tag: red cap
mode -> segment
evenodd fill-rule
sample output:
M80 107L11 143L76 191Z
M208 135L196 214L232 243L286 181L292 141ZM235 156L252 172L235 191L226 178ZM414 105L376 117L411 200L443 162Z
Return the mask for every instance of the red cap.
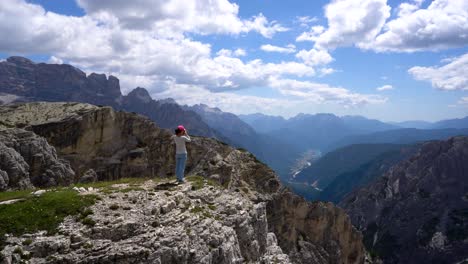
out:
M185 131L185 129L183 125L179 125L177 128L182 131Z

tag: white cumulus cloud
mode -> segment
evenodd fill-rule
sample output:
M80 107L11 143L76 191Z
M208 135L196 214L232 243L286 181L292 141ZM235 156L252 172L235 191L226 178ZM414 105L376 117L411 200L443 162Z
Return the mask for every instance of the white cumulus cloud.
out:
M308 51L307 50L303 50L299 51L296 55L296 57L301 59L308 65L323 65L328 64L334 60L332 57L326 50L322 49L316 49L314 48Z
M134 1L120 0L77 0L78 4L90 15L98 19L117 21L122 27L131 29L148 30L160 28L168 29L171 32L192 32L202 34L212 34L216 33L231 34L237 34L255 31L261 34L265 37L271 38L275 33L285 31L288 29L273 21L269 22L265 16L261 13L249 19L244 20L239 18L238 14L239 10L239 6L226 0L199 0L195 1L175 0L138 0Z
M406 3L402 3L399 8L399 17L392 20L386 23L384 32L378 35L375 40L367 45L362 45L366 48L378 51L409 52L428 50L437 50L463 46L468 44L468 1L464 0L434 0L426 9L420 8L421 1L412 4Z
M381 30L386 20L390 15L390 6L387 5L386 0L334 0L325 7L325 16L328 20L328 26L326 30L319 27L313 28L311 32L299 36L297 40L310 40L314 41L316 46L328 49L332 49L343 46L355 45L359 46L373 40Z
M386 85L376 88L377 91L383 91L392 90L394 89L392 85Z
M11 54L49 54L51 63L69 63L83 69L86 72L98 72L116 75L120 79L124 93L137 86L145 87L154 95L161 97L173 97L183 103L206 103L227 110L238 108L252 109L284 106L290 109L298 102L331 103L348 106L383 103L386 99L378 96L356 93L344 88L293 79L316 76L316 65L327 64L333 60L326 50L303 50L296 55L305 62L288 61L270 62L247 57L244 49L213 51L210 44L190 39L190 34L238 34L254 31L266 37L272 37L275 33L289 30L274 21L269 21L261 14L246 20L238 18L238 5L223 0L175 1L153 1L139 0L135 1L111 0L96 1L78 0L86 12L85 16L77 17L57 14L46 10L39 5L20 0L0 0L0 36L7 36L0 41L0 52ZM236 91L256 87L270 87L279 91L283 98L265 99L260 97L237 95ZM206 10L206 1L213 3L213 10ZM321 73L332 72L331 68L322 68Z
M265 44L260 47L261 50L268 52L288 53L293 53L297 50L296 49L295 45L291 44L288 44L288 45L284 47L276 46L269 44Z
M410 68L408 71L416 80L426 81L430 81L433 87L443 90L468 90L468 53L454 59L447 64L442 66L424 67L418 66Z

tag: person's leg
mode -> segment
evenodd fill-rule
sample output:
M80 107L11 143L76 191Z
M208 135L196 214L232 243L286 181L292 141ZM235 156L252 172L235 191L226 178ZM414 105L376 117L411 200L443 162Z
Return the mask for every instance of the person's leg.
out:
M176 157L176 176L178 181L180 181L182 177L181 163L181 158L180 154L177 154Z
M183 181L184 179L185 166L187 158L187 154L182 154L184 155L181 155L180 163L181 169L180 167L181 174L180 181Z

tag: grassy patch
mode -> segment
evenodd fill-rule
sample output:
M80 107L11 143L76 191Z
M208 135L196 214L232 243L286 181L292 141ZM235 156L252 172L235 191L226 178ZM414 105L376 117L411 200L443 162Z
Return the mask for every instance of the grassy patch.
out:
M96 196L92 195L81 196L75 191L68 189L62 189L55 191L50 191L38 197L33 196L29 196L26 200L7 205L0 205L0 236L4 236L4 234L9 233L16 235L21 235L25 233L32 233L41 230L45 230L51 233L55 233L58 226L67 215L76 215L84 211L85 208L90 206L95 203Z
M12 191L0 192L0 202L9 200L16 199L26 198L30 196L31 196L31 194L32 190L22 190L20 191Z
M209 207L208 208L213 211L216 210L216 206L211 204L207 206Z
M25 240L21 243L26 246L27 246L31 244L33 243L31 242L33 242L31 238L29 238Z
M213 180L204 178L205 177L195 175L194 176L190 176L186 177L186 180L192 184L192 189L194 190L198 190L204 187L205 185L205 184L209 186L219 187L220 185L219 183Z
M199 214L204 218L213 218L213 215L209 212L207 212L204 208L199 206L196 206L189 211L194 214Z
M91 227L95 225L97 223L94 220L88 217L85 218L81 220L82 224L87 225L85 226L89 226Z
M203 208L199 206L196 206L189 211L192 213L200 213L204 211L204 210Z

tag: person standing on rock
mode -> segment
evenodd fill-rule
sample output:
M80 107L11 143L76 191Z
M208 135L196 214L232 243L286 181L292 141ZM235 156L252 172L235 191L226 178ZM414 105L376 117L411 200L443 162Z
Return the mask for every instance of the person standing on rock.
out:
M188 134L186 129L181 125L179 125L175 130L175 135L173 136L176 146L176 174L178 183L183 183L184 181L184 177L185 165L187 158L186 142L190 142L191 140L189 135Z

